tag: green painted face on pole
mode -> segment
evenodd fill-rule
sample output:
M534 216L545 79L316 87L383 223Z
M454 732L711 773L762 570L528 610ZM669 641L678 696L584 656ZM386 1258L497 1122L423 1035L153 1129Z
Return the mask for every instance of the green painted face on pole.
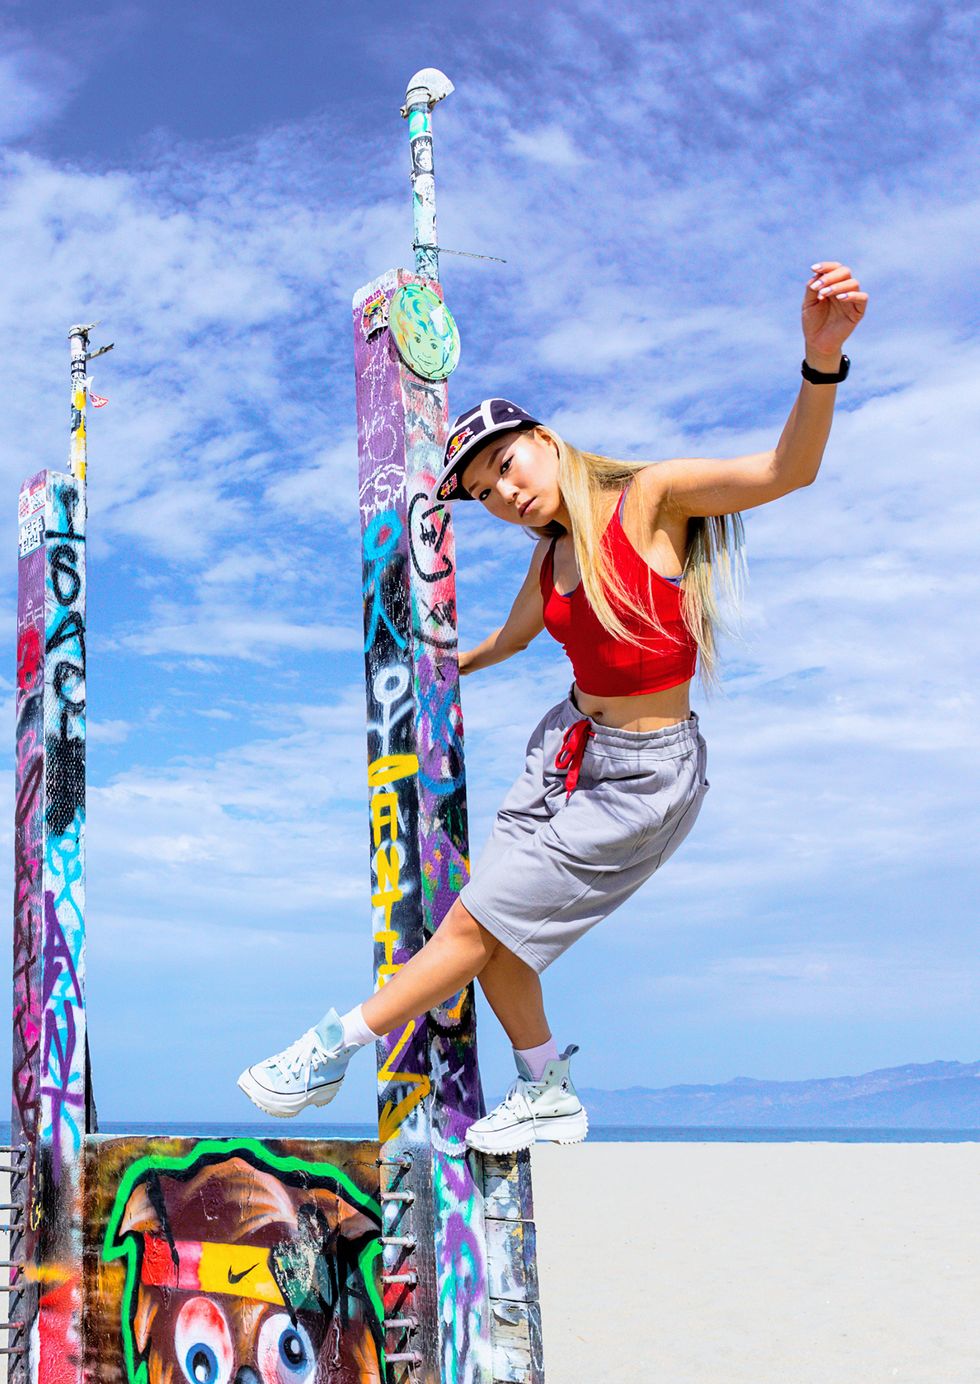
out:
M434 291L421 284L408 284L399 289L390 300L389 326L401 357L412 370L424 379L439 380L447 378L458 365L460 350L459 333L452 315Z

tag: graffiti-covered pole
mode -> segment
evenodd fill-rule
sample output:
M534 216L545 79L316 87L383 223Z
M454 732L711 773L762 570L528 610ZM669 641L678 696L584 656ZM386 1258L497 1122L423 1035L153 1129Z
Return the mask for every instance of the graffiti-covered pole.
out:
M434 68L426 68L415 74L408 85L406 101L401 113L408 121L412 160L411 173L414 219L414 247L417 273L421 278L438 281L439 273L431 113L434 106L454 90L453 84L445 74Z
M412 141L415 227L419 272L393 269L357 292L354 304L368 739L368 779L375 981L381 987L426 943L467 877L466 809L456 644L453 536L449 513L430 498L447 433L446 378L458 360L458 336L436 280L430 106L452 89L448 79L430 69L412 80L405 109ZM484 1108L479 1084L472 988L468 986L438 1009L410 1020L378 1043L379 1125L384 1169L399 1180L381 1193L401 1191L408 1176L410 1201L388 1202L383 1268L385 1319L392 1322L387 1357L424 1384L490 1384L492 1374L486 1244L479 1164L467 1156L464 1132Z
M430 111L453 87L443 74L428 68L411 80L406 108L412 145L416 272L394 268L358 291L353 301L368 730L367 770L375 979L379 987L395 976L439 926L467 878L469 849L458 669L454 540L450 510L432 497L448 434L446 381L459 359L459 337L438 281ZM382 1277L389 1362L415 1384L541 1384L541 1347L528 1157L494 1161L466 1151L466 1130L484 1110L477 1059L473 987L469 985L428 1014L418 1015L378 1043L379 1125L386 1215Z
M106 351L88 352L88 327L76 326L70 331L72 407L68 473L44 469L23 483L18 502L18 549L15 848L12 1144L17 1152L12 1186L11 1281L10 1380L80 1384L81 1261L80 1187L82 1142L95 1127L86 1038L85 983L86 500L85 496L87 360Z

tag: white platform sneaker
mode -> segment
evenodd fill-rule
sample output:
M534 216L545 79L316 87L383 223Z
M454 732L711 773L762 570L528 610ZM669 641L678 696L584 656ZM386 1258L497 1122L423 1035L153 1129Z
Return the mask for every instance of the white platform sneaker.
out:
M501 1103L493 1110L470 1126L466 1136L467 1146L481 1152L491 1154L513 1153L527 1148L536 1142L577 1143L585 1139L588 1132L587 1114L578 1097L569 1074L570 1059L579 1048L571 1044L558 1058L549 1062L539 1080L534 1081L527 1066L518 1058L519 1076Z
M331 1009L318 1024L281 1052L247 1068L238 1079L238 1086L261 1109L270 1115L289 1118L310 1106L327 1105L339 1091L350 1059L359 1048L343 1046L344 1030L336 1011Z

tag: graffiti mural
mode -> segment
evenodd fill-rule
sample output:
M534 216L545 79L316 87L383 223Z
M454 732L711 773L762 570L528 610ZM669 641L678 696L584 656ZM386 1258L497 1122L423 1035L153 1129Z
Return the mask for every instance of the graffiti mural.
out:
M134 1138L88 1140L85 1164L86 1377L104 1384L385 1384L382 1305L378 1282L381 1219L376 1142L290 1140Z

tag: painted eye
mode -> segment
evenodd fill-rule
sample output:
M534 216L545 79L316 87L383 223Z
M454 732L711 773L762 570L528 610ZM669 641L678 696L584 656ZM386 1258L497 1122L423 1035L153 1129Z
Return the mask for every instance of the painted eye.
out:
M485 502L491 493L491 489L485 489L479 493L478 499Z
M208 1346L203 1343L195 1343L191 1348L183 1365L188 1378L203 1384L210 1384L217 1378L218 1370L218 1363L214 1351Z
M180 1310L175 1325L175 1346L176 1356L187 1384L230 1384L234 1355L229 1327L221 1309L210 1298L196 1297L184 1303Z
M257 1358L263 1384L311 1384L316 1372L316 1354L310 1335L301 1323L291 1321L286 1313L277 1312L267 1317L260 1329Z
M509 470L510 464L510 458L509 458L503 462L501 466L500 474L503 475Z

